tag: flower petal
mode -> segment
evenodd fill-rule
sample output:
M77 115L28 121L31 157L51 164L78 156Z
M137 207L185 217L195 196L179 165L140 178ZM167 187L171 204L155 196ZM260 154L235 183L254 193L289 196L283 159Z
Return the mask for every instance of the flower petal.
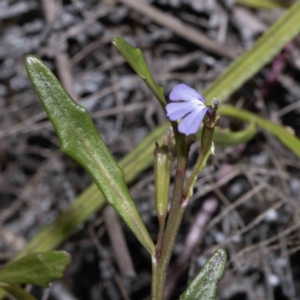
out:
M177 103L170 103L166 105L167 116L171 121L175 121L181 119L189 113L193 111L193 110L197 108L197 105L193 103L189 102L181 102Z
M172 101L178 101L182 100L187 101L191 101L197 99L205 103L205 98L195 90L185 84L182 83L175 86L172 90L169 96L169 99Z
M195 134L199 129L205 115L208 109L209 108L199 108L197 107L196 109L183 119L180 123L178 127L179 132L180 132L186 135Z

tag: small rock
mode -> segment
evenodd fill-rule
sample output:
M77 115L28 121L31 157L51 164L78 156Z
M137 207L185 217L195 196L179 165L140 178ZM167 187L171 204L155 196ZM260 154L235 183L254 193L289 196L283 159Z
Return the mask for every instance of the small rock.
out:
M279 285L280 284L280 280L278 276L274 274L269 274L267 277L267 278L269 285L270 285L274 287Z
M296 197L299 196L300 192L300 181L298 179L294 178L292 180L291 178L290 185L291 190L292 194Z
M264 219L267 222L273 222L277 220L278 218L278 212L276 210L272 209L268 211L265 216Z
M266 166L269 161L269 155L265 152L264 151L260 152L260 153L256 155L252 155L250 159L250 163L255 165L262 166L260 167L265 166Z

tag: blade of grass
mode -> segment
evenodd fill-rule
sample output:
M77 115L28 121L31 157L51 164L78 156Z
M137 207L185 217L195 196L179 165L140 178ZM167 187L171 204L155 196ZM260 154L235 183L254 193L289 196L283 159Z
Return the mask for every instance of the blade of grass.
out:
M215 128L213 137L213 141L216 146L223 147L229 147L238 145L249 141L255 136L256 132L256 126L255 122L251 122L248 127L243 130L236 132L232 132L227 129L228 130L224 130L217 127ZM202 125L200 129L196 134L196 138L200 140L201 138L203 126Z
M103 194L110 205L115 209L148 252L153 255L155 248L154 244L143 222L132 198L125 182L123 171L116 162L98 132L91 117L85 108L77 104L68 94L48 67L39 59L32 55L27 55L25 59L25 65L28 75L51 122L54 127L59 139L60 145L60 149L71 157L84 167Z
M88 217L104 206L106 202L101 193L95 184L93 184L80 195L76 199L65 212L60 215L54 222L47 226L31 241L22 249L14 259L15 260L30 253L37 252L42 252L51 250L57 247L82 223L88 219ZM133 181L137 175L151 165L153 158L154 146L156 141L162 143L165 131L169 128L169 124L165 124L154 131L144 139L145 140L119 162L120 167L123 169L126 182L129 183Z
M254 46L243 54L232 63L230 67L225 70L204 92L206 99L210 102L213 98L217 98L220 101L224 101L245 82L255 74L264 66L291 40L300 32L300 1L297 1L262 37L258 39Z
M287 8L291 6L291 3L286 3L289 1L279 0L235 0L236 3L244 5L252 8L261 9L261 8L266 9L285 8Z
M228 105L221 105L219 112L224 115L245 121L252 121L256 123L260 127L276 136L284 145L295 153L300 158L300 140L293 135L282 126L273 123L254 114L248 111L236 108L232 106Z

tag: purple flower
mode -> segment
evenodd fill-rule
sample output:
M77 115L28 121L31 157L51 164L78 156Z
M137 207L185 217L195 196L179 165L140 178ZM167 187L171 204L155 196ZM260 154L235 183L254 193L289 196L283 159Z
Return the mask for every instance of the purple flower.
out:
M182 119L178 127L178 131L186 135L195 134L198 130L208 109L205 105L205 98L200 94L196 91L185 84L179 84L174 87L169 96L169 99L175 103L166 104L167 116L171 121L176 121Z

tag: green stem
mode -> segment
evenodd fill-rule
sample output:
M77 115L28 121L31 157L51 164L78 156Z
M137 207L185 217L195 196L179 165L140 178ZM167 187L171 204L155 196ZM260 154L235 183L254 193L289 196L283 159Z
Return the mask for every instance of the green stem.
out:
M156 256L152 261L153 282L152 283L152 300L163 300L165 283L166 272L169 264L179 227L185 210L185 206L181 205L182 193L183 186L184 180L184 172L181 174L177 173L177 194L175 191L174 196L175 196L173 200L177 200L172 202L171 209L165 232L160 254L160 256Z
M178 157L176 174L175 179L173 199L172 199L170 212L162 242L162 248L156 248L156 257L152 259L153 280L152 283L152 300L163 300L164 296L164 290L167 270L175 243L177 234L188 202L188 193L194 182L197 174L206 160L210 152L214 127L205 126L202 133L201 144L201 149L196 164L188 181L184 189L184 184L188 155L187 144L184 136L180 135L177 130L176 126L174 130Z
M184 188L183 193L183 201L186 199L190 189L195 181L195 177L197 176L199 169L201 166L205 157L205 155L207 151L201 151L199 155L195 165L189 178Z
M163 241L165 225L166 216L158 216L159 226L159 231L157 240L156 249L156 256L160 257L161 251Z
M210 153L211 149L213 135L215 126L215 122L212 126L207 126L209 125L204 124L202 132L201 141L201 146L199 155L195 165L189 178L188 179L183 191L183 197L182 202L185 202L191 196L190 189L192 189L195 183L197 174L199 173L204 166L207 159Z
M163 300L164 296L164 295L165 273L161 271L163 270L160 268L156 257L152 257L152 277L151 296L151 300Z
M175 134L176 141L178 158L176 174L175 179L173 199L172 199L170 212L162 244L161 251L156 253L156 257L152 259L152 270L153 274L152 285L152 300L163 300L164 296L164 292L165 282L166 273L172 253L176 238L177 233L181 222L185 207L181 205L182 194L185 176L186 167L187 161L187 157L186 144L183 136L177 135Z

